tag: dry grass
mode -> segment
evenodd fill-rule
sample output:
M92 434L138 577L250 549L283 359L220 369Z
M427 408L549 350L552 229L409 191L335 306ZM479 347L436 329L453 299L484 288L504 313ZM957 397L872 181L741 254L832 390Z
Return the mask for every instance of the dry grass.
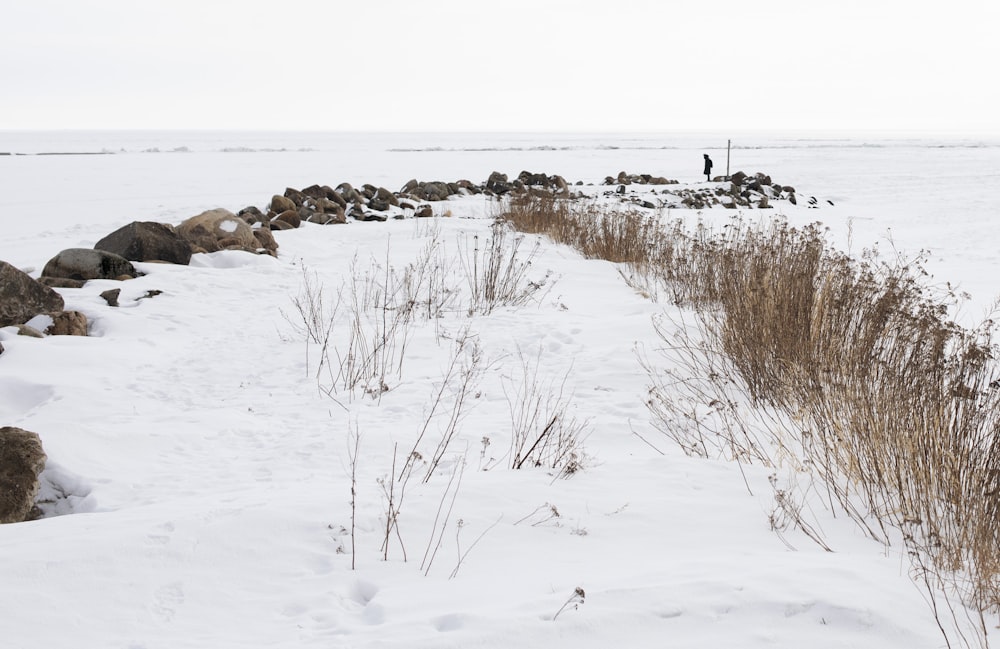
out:
M531 198L515 200L503 216L518 229L545 234L587 256L623 263L623 277L653 299L664 295L694 315L690 324L676 319L657 328L663 343L659 362L643 360L652 380L649 402L655 425L691 455L723 455L742 462L792 466L821 483L829 504L846 512L874 537L888 544L901 539L912 559L914 577L925 586L946 643L988 644L984 613L1000 610L1000 393L992 321L970 331L948 319L956 296L931 287L920 258L884 260L871 253L855 260L831 249L819 224L794 229L780 218L753 226L737 218L722 228L658 222L653 217L588 205ZM797 501L793 494L781 491L784 504ZM788 519L808 533L804 522ZM946 633L942 620L952 620Z

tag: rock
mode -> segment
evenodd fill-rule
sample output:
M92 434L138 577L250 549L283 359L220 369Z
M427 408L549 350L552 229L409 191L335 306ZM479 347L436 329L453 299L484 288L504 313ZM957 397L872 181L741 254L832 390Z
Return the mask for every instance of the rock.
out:
M398 200L392 192L383 187L378 187L375 193L375 197L384 201L390 205L396 207L400 206Z
M746 180L747 176L744 172L738 171L729 178L731 182L737 185L742 185L745 180Z
M270 229L263 227L253 228L253 235L257 240L259 245L258 252L262 252L271 256L277 257L277 253L278 245Z
M184 265L189 263L191 255L191 245L177 234L171 226L161 223L145 221L135 221L111 233L96 243L94 249L111 252L131 261L160 261Z
M348 203L345 199L344 196L334 190L327 187L326 189L328 190L326 197L327 200L337 204L342 210L346 210Z
M45 329L45 334L50 335L88 336L88 323L85 315L77 311L60 311L47 314L52 318L53 323Z
M114 289L110 289L100 293L100 297L104 299L110 307L118 307L119 303L118 299L121 291L118 287Z
M217 208L189 218L177 226L176 230L179 235L190 243L194 252L215 252L221 250L242 250L255 253L259 246L252 229L246 222L228 210Z
M325 197L313 199L311 197L304 207L306 207L316 212L325 213L334 213L340 207L339 203Z
M417 208L414 214L415 217L422 218L432 217L434 215L432 205L425 204Z
M409 193L413 191L418 185L418 181L415 179L411 179L404 184L399 193Z
M283 221L274 220L270 224L270 231L279 231L295 229L290 225Z
M64 309L64 300L56 291L36 281L28 275L8 263L0 261L0 327L21 324L40 313Z
M39 476L45 467L46 457L39 436L35 433L14 427L1 427L0 432L0 524L23 522L29 518L39 489Z
M297 209L297 205L290 199L284 196L278 195L274 195L271 200L269 206L269 211L275 214L279 214L286 211Z
M369 200L369 208L372 210L383 212L390 210L390 205L388 202L377 196L376 196Z
M65 278L49 277L43 277L45 276L37 278L39 283L52 288L82 288L86 285L86 280L78 280Z
M2 355L4 351L4 348L1 342L0 345L0 355Z
M282 212L275 217L274 221L280 221L284 222L294 229L300 227L302 219L296 210L287 210Z
M62 251L48 261L42 272L42 276L89 281L93 279L117 279L123 277L135 278L139 274L129 260L119 255L103 250L96 250L80 248L74 248Z
M16 325L17 331L17 335L32 338L44 338L45 336L42 332L26 324Z
M432 201L441 201L445 200L451 195L455 193L447 183L435 181L421 184L415 191L415 194L422 199Z
M266 215L261 212L261 210L254 206L249 206L237 212L237 216L241 217L245 221L252 226L257 223L267 223L268 219Z
M349 202L350 203L356 204L361 201L361 194L355 190L351 184L346 182L339 184L335 191L345 200L345 209Z
M347 224L346 212L345 208L339 205L335 205L333 209L325 213L328 218L325 224Z
M518 176L518 180L527 186L536 186L549 187L549 180L547 175L543 173L534 173L526 171L522 171Z
M294 203L295 208L300 207L303 205L308 196L300 191L293 188L286 188L283 196L289 199Z
M512 186L508 181L508 175L495 171L490 174L486 184L486 189L497 195L502 195L508 193L512 190Z
M797 205L797 201L795 193L790 193L788 197L789 202L793 205Z
M315 184L301 190L301 193L310 198L317 199L322 198L326 199L326 192L322 187L317 184Z

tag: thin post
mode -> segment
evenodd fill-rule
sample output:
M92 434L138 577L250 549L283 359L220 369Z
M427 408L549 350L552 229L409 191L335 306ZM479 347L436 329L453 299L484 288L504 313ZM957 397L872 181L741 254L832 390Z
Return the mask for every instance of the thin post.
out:
M727 159L726 172L726 176L727 182L730 178L730 156L731 140L727 140Z

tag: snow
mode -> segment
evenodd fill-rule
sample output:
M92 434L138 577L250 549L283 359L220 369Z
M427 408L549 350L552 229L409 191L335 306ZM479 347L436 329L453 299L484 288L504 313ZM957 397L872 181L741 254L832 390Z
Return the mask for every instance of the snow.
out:
M868 541L848 519L815 509L831 554L794 529L776 535L768 524L774 501L766 469L687 457L653 430L644 402L648 382L635 352L657 346L651 320L669 307L646 300L623 283L614 264L583 259L570 249L527 236L522 250L539 245L529 276L547 283L527 304L471 316L461 307L411 327L400 366L377 399L333 384L296 325L294 301L309 276L322 283L329 306L342 294L333 343L345 350L351 274L390 266L399 272L436 241L456 279L473 236L487 237L494 204L473 195L436 206L439 217L278 231L279 258L228 251L193 256L191 266L139 263L143 276L126 282L92 281L82 288L57 290L90 320L90 336L33 339L0 329L0 423L36 431L49 456L41 493L46 519L0 527L0 607L5 647L157 648L246 647L814 647L931 647L945 644L901 550ZM180 221L207 209L264 205L287 186L368 182L395 190L409 179L483 181L495 169L515 177L523 168L596 184L621 171L667 176L698 186L702 151L725 172L725 135L568 135L114 133L0 134L0 152L116 151L88 156L0 156L0 197L5 233L0 259L35 270L63 248L87 246L132 220ZM975 321L997 293L991 274L1000 246L988 207L998 202L1000 143L977 140L747 136L735 139L733 170L761 171L819 201L819 209L778 204L793 225L821 221L844 250L891 242L906 255L926 248L935 277L974 294L961 315ZM509 469L511 398L524 383L526 362L544 386L562 387L568 413L584 426L582 469L564 479L543 468ZM438 411L429 415L462 335L482 351L483 369L457 422L457 435L428 481L411 480L384 560L385 480L400 466L430 416L417 474L421 478L451 415L455 385L446 385ZM351 459L355 437L358 445L355 553L351 555ZM110 308L98 294L121 287L120 308ZM732 211L704 210L700 218L724 220Z

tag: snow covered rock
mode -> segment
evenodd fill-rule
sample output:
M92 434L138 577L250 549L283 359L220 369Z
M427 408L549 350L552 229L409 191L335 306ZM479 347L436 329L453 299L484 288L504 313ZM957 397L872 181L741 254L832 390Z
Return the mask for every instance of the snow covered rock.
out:
M0 261L0 327L5 326L22 324L39 313L50 311L62 310L64 306L63 298L54 290L39 283L25 273L5 262Z
M190 243L194 252L216 252L222 250L243 250L256 253L260 247L251 227L242 219L226 209L217 208L189 218L177 226L176 230L179 235Z
M0 524L23 522L29 518L39 487L39 475L45 467L46 457L39 436L35 433L14 427L1 427L0 432Z

